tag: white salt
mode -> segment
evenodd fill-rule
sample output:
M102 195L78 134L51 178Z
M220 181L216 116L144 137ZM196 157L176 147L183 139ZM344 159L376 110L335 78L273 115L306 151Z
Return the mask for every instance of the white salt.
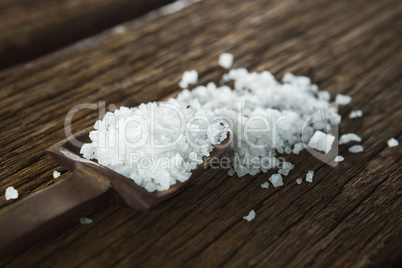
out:
M350 115L349 113L349 118L353 119L354 118L362 117L363 116L363 112L361 110L357 110L355 111L351 111Z
M306 181L312 183L314 175L314 171L310 171L312 170L308 171L307 175L306 176Z
M294 165L288 162L283 162L282 168L278 170L278 173L283 175L286 176L289 174L290 170L292 170L294 167Z
M94 221L92 219L85 217L83 217L79 219L80 224L90 224Z
M339 144L345 144L352 141L360 142L362 141L361 136L360 138L357 134L351 133L347 134L345 134L341 136L339 140Z
M297 184L301 184L302 182L302 178L298 178L297 180L296 178L296 182Z
M398 139L397 141L395 138L390 138L392 139L388 140L388 142L387 142L389 147L395 147L399 145Z
M283 185L283 180L281 175L279 174L273 174L269 179L274 187L278 187Z
M18 191L12 187L8 187L7 189L6 187L5 196L6 200L15 199L19 198L18 197Z
M352 153L357 153L362 152L364 151L363 146L359 145L356 145L351 147L350 146L349 151Z
M54 171L53 174L53 178L57 178L62 174L60 172L56 171Z
M266 182L262 184L261 183L261 188L269 189L267 188L269 188L269 184L270 183Z
M181 81L179 82L179 86L182 88L186 88L191 84L193 84L197 82L198 80L198 74L196 70L192 70L190 71L186 71L183 73Z
M333 142L334 142L335 138L333 135L329 134L325 134L324 132L317 130L309 141L308 146L314 149L327 153L331 150Z
M345 105L349 104L352 100L352 97L346 95L340 94L339 93L336 97L335 101L336 101L341 105Z
M330 93L327 91L322 91L318 92L318 99L326 101L329 101L330 99Z
M219 57L219 65L223 67L224 68L228 69L232 66L233 62L233 55L229 53L221 53Z
M340 155L339 155L335 157L334 162L340 162L344 161L344 157Z
M247 216L243 217L244 220L251 221L255 218L256 214L254 210L251 210Z
M196 98L185 102L180 102L175 99L171 99L165 102L142 104L135 108L121 107L113 112L107 112L103 119L96 122L94 126L95 130L90 132L89 137L92 142L82 145L80 153L87 159L96 159L99 164L125 176L150 192L168 190L171 185L188 180L196 167L203 162L203 157L209 156L210 152L227 137L228 130L217 115L210 110L203 108Z

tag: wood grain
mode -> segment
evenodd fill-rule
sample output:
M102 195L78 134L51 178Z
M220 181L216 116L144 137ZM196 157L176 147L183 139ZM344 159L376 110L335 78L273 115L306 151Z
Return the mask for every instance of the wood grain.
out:
M260 187L273 172L240 178L229 178L225 170L210 170L191 183L178 195L152 210L140 212L117 206L109 207L88 216L95 220L91 225L77 225L58 236L40 243L24 252L1 261L0 266L11 267L31 266L36 267L159 267L243 267L247 266L264 267L340 267L393 266L400 262L402 234L401 191L402 147L388 148L386 142L391 136L401 140L402 98L402 5L397 1L323 1L304 0L266 1L204 0L175 13L150 19L140 18L126 24L128 31L120 34L106 32L32 62L0 72L0 122L1 126L0 145L0 193L12 185L18 190L22 198L68 176L67 172L45 155L45 148L64 138L64 117L72 107L84 102L135 106L143 102L158 100L179 90L177 85L183 72L190 69L198 69L201 84L212 80L218 82L224 70L218 67L217 60L221 52L232 52L235 57L234 67L245 67L252 71L271 70L278 79L287 71L308 76L323 89L329 90L333 96L341 92L354 97L351 105L341 107L340 111L344 119L340 127L340 133L356 133L363 138L364 153L351 154L343 144L339 149L345 160L336 168L324 164L307 153L286 158L297 166L285 179L285 187L264 189ZM97 111L85 110L74 116L74 130L91 126L97 118ZM297 185L295 179L305 175L308 170L315 170L314 182ZM362 109L365 115L360 119L347 119L349 111ZM247 222L241 219L253 208L257 215L253 221ZM0 207L4 208L14 202L0 198ZM51 178L53 169L64 173L57 179Z
M0 69L30 60L71 44L81 39L100 32L110 27L134 18L139 16L173 0L138 0L134 1L128 0L38 0L32 1L28 0L2 0L0 4Z

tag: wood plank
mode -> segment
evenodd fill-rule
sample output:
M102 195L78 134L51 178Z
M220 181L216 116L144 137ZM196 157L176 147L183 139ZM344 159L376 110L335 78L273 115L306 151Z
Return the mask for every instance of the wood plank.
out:
M340 133L356 133L363 138L364 153L350 154L345 145L338 148L346 160L335 168L324 164L307 153L286 158L297 166L285 179L286 187L263 189L259 185L268 179L272 172L241 178L229 178L225 170L210 170L188 185L184 191L151 211L139 212L114 205L88 216L95 220L91 225L77 225L58 236L40 243L22 253L0 261L2 267L20 267L24 265L49 267L102 266L108 267L147 266L243 267L248 266L268 267L333 266L342 267L391 266L400 261L401 251L401 147L388 148L386 142L391 136L401 140L402 98L402 28L402 5L396 1L321 1L305 0L266 1L204 0L175 13L153 18L140 18L126 24L127 31L123 33L107 32L22 66L2 71L0 75L0 130L0 193L11 185L18 189L21 198L67 177L69 173L46 156L45 148L64 138L64 117L71 108L83 102L135 106L143 102L158 100L179 90L177 85L183 72L190 69L199 70L200 84L213 80L218 82L224 71L216 65L219 53L227 51L235 55L234 67L245 67L251 70L271 70L278 79L287 71L308 76L323 89L330 90L332 97L341 92L353 96L352 105L341 107L340 111L344 119L340 127ZM97 118L97 111L85 110L74 116L74 130L91 126ZM305 175L308 169L317 171L313 183L297 185L295 179ZM362 109L365 115L360 119L348 119L347 115L354 109ZM257 215L253 221L247 222L241 219L253 208ZM0 209L15 203L0 198ZM52 170L62 171L62 177L53 180Z
M90 36L115 25L135 18L163 5L173 1L174 0L142 0L138 1L122 0L60 0L56 1L46 0L26 1L28 0L5 0L0 2L0 47L0 69L8 67L30 60L71 44L83 38Z

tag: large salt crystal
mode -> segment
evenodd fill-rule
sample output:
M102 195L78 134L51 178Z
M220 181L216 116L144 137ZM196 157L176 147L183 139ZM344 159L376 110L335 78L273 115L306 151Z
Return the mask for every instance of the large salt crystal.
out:
M350 115L349 113L349 118L353 119L354 118L362 117L363 116L363 112L361 110L357 110L355 111L351 111Z
M198 80L198 74L196 70L191 70L193 71L185 71L183 74L181 81L179 82L179 86L182 88L186 88L191 84L193 84L197 82Z
M314 175L314 171L309 170L306 176L306 181L310 183L312 183Z
M270 183L266 182L262 184L261 183L261 188L269 189L267 188L269 188L269 184Z
M340 155L339 155L335 157L334 162L339 162L344 161L344 157Z
M352 97L346 95L340 94L337 95L335 100L341 105L345 105L349 104L352 100Z
M229 53L221 53L219 57L219 65L227 69L231 67L233 63L233 55Z
M281 175L279 174L273 174L269 179L274 187L278 187L283 185L283 180Z
M283 162L282 168L278 170L278 173L283 175L286 176L289 174L290 170L292 170L294 167L294 165L288 162Z
M19 198L18 197L18 191L13 187L8 187L7 189L6 187L5 196L6 200L15 199Z
M314 149L327 153L331 150L333 142L334 142L335 138L333 135L329 134L325 134L324 132L317 130L314 134L312 138L310 140L308 144L308 146Z
M360 137L357 135L353 133L348 133L350 134L345 134L341 136L339 140L339 144L345 144L352 141L360 142L362 141L361 137Z
M395 138L391 138L387 143L389 147L395 147L399 145L398 139L397 141Z
M251 210L247 216L243 217L244 220L251 221L255 218L256 214L254 210Z
M356 153L363 152L364 150L363 146L359 145L356 145L351 147L350 146L349 151L352 153Z
M60 172L56 171L54 171L53 174L53 178L57 178L61 175Z

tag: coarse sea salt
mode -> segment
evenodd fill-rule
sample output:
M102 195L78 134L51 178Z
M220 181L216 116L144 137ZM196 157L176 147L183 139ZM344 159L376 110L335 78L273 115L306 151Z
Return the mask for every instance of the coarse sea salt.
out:
M341 105L345 105L349 104L352 100L352 97L346 95L340 94L339 93L336 97L335 101L336 101Z
M359 145L356 145L351 147L350 146L349 151L352 153L356 153L363 152L364 150L363 146Z
M193 84L197 82L198 80L198 73L196 70L192 70L190 71L186 71L183 73L181 81L179 82L179 86L182 88L186 88L191 84Z
M122 107L113 112L108 112L102 120L98 120L94 125L95 130L90 132L89 136L92 142L85 144L81 147L81 153L85 159L96 159L100 165L104 166L131 179L137 184L143 187L149 192L166 190L177 182L183 182L189 179L193 170L203 162L203 156L208 157L213 148L227 138L228 129L221 120L211 111L202 107L196 98L190 101L182 102L170 98L167 102L142 104L135 108Z
M324 132L317 130L309 141L308 146L314 149L327 153L331 150L333 142L334 142L335 138L336 137L330 134L325 134Z
M340 155L339 155L335 157L334 162L340 162L344 161L344 157Z
M13 187L7 187L5 193L5 199L8 200L13 199L17 199L18 197L18 191Z
M362 141L361 136L360 138L357 134L351 133L347 134L343 134L340 138L339 141L339 144L344 144L348 143L352 141L360 142Z
M363 112L361 110L357 110L355 111L351 111L350 115L349 113L349 118L353 119L354 118L362 117L363 116Z
M314 171L309 170L306 176L306 181L310 183L312 183L314 175Z
M212 82L198 86L191 90L184 90L176 97L180 102L187 102L197 98L203 107L212 111L228 121L233 131L233 140L232 145L226 152L223 157L231 159L229 175L236 173L240 177L249 174L254 175L260 172L265 172L278 167L281 161L275 156L279 154L299 154L305 147L305 143L309 142L314 133L319 129L325 136L325 146L319 147L328 152L334 139L332 135L327 136L326 132L329 124L338 124L342 121L336 107L332 107L326 97L320 99L317 95L321 93L316 85L312 84L310 78L303 76L296 76L290 73L285 74L280 83L269 71L251 72L243 68L229 70L228 74L224 74L222 80L224 84L219 86ZM227 82L233 82L234 88L228 87ZM323 111L324 117L316 111ZM237 134L247 132L247 135ZM251 163L252 159L258 161Z
M302 178L298 178L297 180L296 178L296 182L297 184L301 184L302 182Z
M283 185L283 180L281 175L279 174L273 174L269 179L274 187L278 187Z
M261 184L261 188L268 189L269 187L269 183L267 182L263 182L265 183Z
M224 68L228 69L232 66L233 62L233 55L229 53L221 53L219 57L219 65Z
M61 175L60 172L56 171L54 171L53 174L53 178L57 178Z
M243 217L244 220L251 221L255 218L256 214L254 210L251 210L247 216Z
M391 138L387 143L389 147L395 147L399 145L398 139L397 141L395 138Z

